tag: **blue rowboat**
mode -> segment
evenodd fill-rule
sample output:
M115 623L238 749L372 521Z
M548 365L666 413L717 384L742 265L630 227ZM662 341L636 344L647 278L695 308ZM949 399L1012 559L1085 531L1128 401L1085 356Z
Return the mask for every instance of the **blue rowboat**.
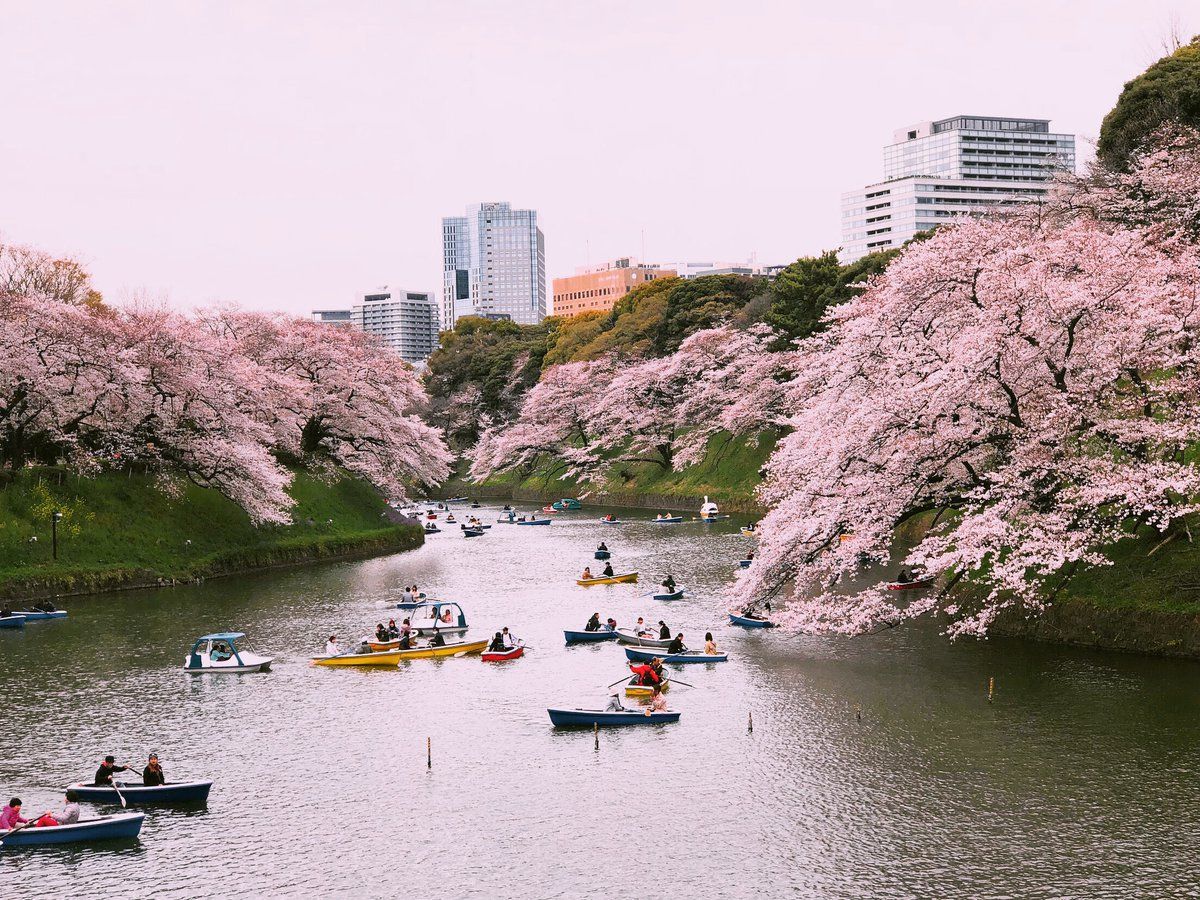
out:
M518 520L514 523L517 525L523 525L530 526L535 525L542 526L551 524L552 520L547 518L539 520L538 519L524 520Z
M771 628L776 627L774 623L764 619L753 618L731 614L729 616L731 624L748 628Z
M66 618L68 614L63 610L45 611L17 610L13 615L23 616L27 622L40 621Z
M618 711L548 708L547 712L554 727L564 727L581 726L590 727L597 725L602 727L642 725L655 725L676 722L680 719L681 712L643 712L630 710Z
M585 631L563 630L566 644L581 643L592 643L613 640L617 638L616 631L601 630L591 632Z
M656 518L651 521L655 524L673 524L682 523L684 517L680 516L668 516L670 517Z
M621 525L625 524L622 520L618 519L612 519L602 518L599 520L601 524L612 525Z
M424 533L429 534L440 533L441 529L437 528L436 526L432 527L424 527Z
M66 825L39 827L26 826L7 836L0 835L0 843L6 848L13 847L34 846L116 839L129 839L138 837L145 815L141 812L110 815Z
M659 593L653 594L653 599L658 600L669 601L682 599L684 595L684 588L680 588L673 593Z
M739 566L744 569L750 567L752 560L750 559L743 559L739 561Z
M611 556L611 552L607 550L596 550L594 554L594 558L598 560L608 560Z
M0 617L0 628L23 628L27 618L23 615L12 615L5 617Z
M192 781L186 782L169 783L159 786L147 786L136 784L122 784L118 782L120 793L129 804L154 804L197 803L206 802L212 785L212 781ZM120 798L111 786L81 782L67 786L67 790L73 792L79 799L94 803L120 804Z
M465 528L462 532L463 536L468 538L471 537L483 536L485 531L481 528Z
M628 660L645 662L657 657L664 663L711 663L727 661L729 655L722 653L711 655L698 651L690 650L675 654L666 654L661 648L642 648L631 646L625 646L625 652Z

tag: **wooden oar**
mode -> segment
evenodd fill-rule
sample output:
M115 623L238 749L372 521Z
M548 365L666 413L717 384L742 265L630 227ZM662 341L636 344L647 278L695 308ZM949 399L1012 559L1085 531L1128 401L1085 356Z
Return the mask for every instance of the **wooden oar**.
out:
M120 802L122 809L127 808L127 803L124 796L121 793L117 786L115 778L114 776L111 780L111 785L116 793ZM128 770L128 766L124 768Z

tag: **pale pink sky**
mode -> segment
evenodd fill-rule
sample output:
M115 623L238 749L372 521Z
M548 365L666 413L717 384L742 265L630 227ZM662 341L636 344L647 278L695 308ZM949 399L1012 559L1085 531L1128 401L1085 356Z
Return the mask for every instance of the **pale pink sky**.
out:
M1158 56L1174 12L1188 36L1200 23L1191 0L1005 0L1001 2L650 2L296 2L112 2L0 1L0 235L83 258L110 300L148 291L182 307L223 301L302 312L348 302L356 289L387 281L440 292L440 218L484 199L538 209L546 239L548 279L580 265L641 250L653 261L747 257L780 263L839 244L839 193L881 177L881 148L900 125L962 113L1051 118L1055 129L1092 139L1123 84Z

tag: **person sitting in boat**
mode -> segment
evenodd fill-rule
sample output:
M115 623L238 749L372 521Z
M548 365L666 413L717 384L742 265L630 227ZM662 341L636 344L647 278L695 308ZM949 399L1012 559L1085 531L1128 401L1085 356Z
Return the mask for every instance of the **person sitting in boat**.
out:
M143 785L149 787L166 785L165 774L159 762L159 759L156 753L150 753L147 766L143 769Z
M647 629L643 617L639 617L634 627L634 634L638 637L653 637L653 632Z
M17 797L13 797L0 813L0 831L8 831L19 825L28 823L29 820L21 816L22 800Z
M752 550L748 551L745 558L748 560L753 560L754 556L754 552L755 551Z
M375 637L378 642L386 643L389 639L389 634L383 623L377 623L377 627L375 633Z
M36 611L51 613L56 611L55 605L49 601L44 601L44 602L34 605L33 609Z
M104 759L97 771L94 780L94 785L99 786L105 785L110 786L113 784L113 773L128 771L129 766L116 766L114 756L108 755Z
M516 640L510 632L508 627L506 626L502 628L503 647L510 650L516 648Z
M229 660L232 656L232 649L225 641L218 641L213 643L210 655L210 659L215 662Z
M668 654L676 654L684 652L687 649L684 643L682 631L674 637L668 646Z
M705 637L705 653L709 655L715 655L719 653L711 632L706 632Z
M603 517L604 520L609 522L616 521L616 516L613 514L607 514Z
M401 633L398 641L397 650L407 650L411 648L413 636L411 630L410 630Z
M488 652L503 652L506 648L501 632L496 632L488 647Z
M446 645L445 639L440 630L436 630L429 644L430 647L441 647Z
M743 618L754 620L762 620L762 616L757 613L753 607L749 607L740 614Z
M330 635L324 649L324 656L329 657L336 656L340 653L340 649L337 643L336 635Z
M603 573L603 577L610 578L614 576L614 571L611 562L607 562L605 566Z
M661 619L658 624L659 626L659 639L666 640L670 639L671 635L671 630Z
M585 632L594 632L599 631L601 626L598 613L594 613L587 622L584 629Z
M64 810L55 817L60 825L69 825L78 823L80 818L81 812L80 807L77 801L77 794L71 790L67 790L65 796Z
M676 590L676 582L671 574L667 574L661 585L665 590L666 593L674 593Z
M618 693L615 692L610 695L610 699L605 711L621 712L625 710Z
M399 630L400 637L405 638L411 636L412 628L409 618L405 618Z
M902 567L898 573L897 582L902 583L907 583L913 581L913 576L906 567Z
M512 509L511 505L507 504L506 504L502 507L502 511L512 511Z
M609 548L608 549L604 541L601 541L597 548L597 551L608 552Z
M388 620L389 621L387 629L388 637L393 640L399 637L399 630L395 622L394 618Z
M440 622L448 624L453 624L453 614L451 608L447 606L440 617Z
M605 627L604 625L605 630L610 632L615 631L617 627L617 623L615 619L611 617L606 620Z
M644 686L658 686L661 682L661 674L655 670L653 666L645 663L637 664L629 663L629 667L634 676L637 685Z
M652 698L650 707L650 711L655 712L667 712L667 705L665 697L662 692L660 687L656 685L653 690Z
M661 658L655 657L651 659L649 664L657 676L659 684L665 683L665 677L663 671L663 664Z
M591 580L593 577L590 571L590 566L586 566L582 574L580 580Z

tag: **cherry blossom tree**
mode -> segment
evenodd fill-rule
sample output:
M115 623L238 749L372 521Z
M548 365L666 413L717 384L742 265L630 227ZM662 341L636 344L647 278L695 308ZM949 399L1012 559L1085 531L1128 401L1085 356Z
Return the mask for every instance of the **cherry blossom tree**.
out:
M950 617L950 634L983 634L1002 608L1039 611L1060 580L1081 564L1105 565L1100 548L1128 538L1139 524L1162 528L1196 510L1200 473L1185 451L1200 438L1200 262L1195 245L1165 244L1153 229L1120 227L1093 217L1023 216L957 223L907 251L859 297L831 312L831 329L801 345L792 386L791 430L772 457L761 496L772 510L762 522L760 552L738 587L742 603L793 587L782 621L793 628L854 633L940 609ZM972 583L971 600L934 592L902 605L885 590L841 591L829 582L854 570L862 556L887 558L896 525L925 511L935 512L941 521L903 557L904 564Z

